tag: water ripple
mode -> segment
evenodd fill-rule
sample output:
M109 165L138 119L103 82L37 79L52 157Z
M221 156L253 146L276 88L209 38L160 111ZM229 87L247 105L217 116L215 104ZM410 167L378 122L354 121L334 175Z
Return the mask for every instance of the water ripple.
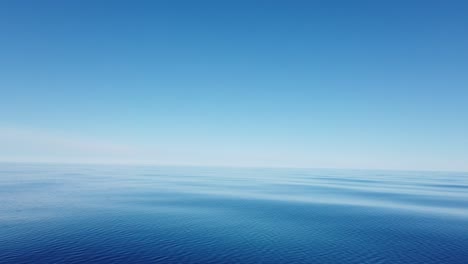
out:
M422 172L314 170L296 169L247 169L129 166L92 166L12 165L2 164L0 170L0 263L252 263L454 263L467 264L468 255L468 176L462 173Z

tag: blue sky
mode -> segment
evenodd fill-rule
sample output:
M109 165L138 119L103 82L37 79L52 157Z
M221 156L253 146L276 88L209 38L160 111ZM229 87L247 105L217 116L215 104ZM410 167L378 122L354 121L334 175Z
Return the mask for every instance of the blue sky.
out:
M431 170L468 170L468 5L466 1L7 1L0 1L0 161L123 163L253 166L414 169Z

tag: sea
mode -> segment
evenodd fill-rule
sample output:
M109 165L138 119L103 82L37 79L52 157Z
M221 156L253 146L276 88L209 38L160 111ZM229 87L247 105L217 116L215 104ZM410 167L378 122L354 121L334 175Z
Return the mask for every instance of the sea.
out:
M458 172L261 168L191 167L116 165L76 165L1 163L0 168L0 263L226 263L277 263L376 264L381 263L468 264L468 173Z

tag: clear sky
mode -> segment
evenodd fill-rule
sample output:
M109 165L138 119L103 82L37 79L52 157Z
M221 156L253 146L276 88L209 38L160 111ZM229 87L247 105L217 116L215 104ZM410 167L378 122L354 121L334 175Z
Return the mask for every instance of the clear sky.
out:
M178 164L202 165L361 168L444 170L468 170L468 1L293 1L202 1L28 1L0 0L0 161L15 161Z

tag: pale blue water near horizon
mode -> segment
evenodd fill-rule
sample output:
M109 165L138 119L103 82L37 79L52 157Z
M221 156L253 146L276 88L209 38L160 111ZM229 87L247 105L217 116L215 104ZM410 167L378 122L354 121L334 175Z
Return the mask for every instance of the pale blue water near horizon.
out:
M316 169L279 169L83 165L0 164L0 263L440 263L468 264L468 174L460 172L420 172Z

